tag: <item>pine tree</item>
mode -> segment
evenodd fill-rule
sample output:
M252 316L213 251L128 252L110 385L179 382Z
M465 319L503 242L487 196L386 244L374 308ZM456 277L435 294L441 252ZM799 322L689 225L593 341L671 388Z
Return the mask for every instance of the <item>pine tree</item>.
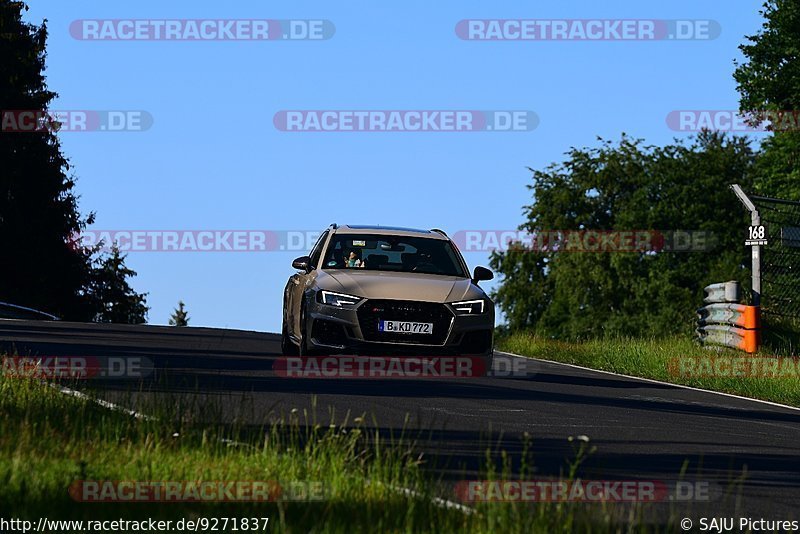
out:
M44 76L47 32L46 23L36 26L22 22L22 12L28 8L22 2L0 0L0 117L7 128L0 128L0 247L0 300L44 310L69 319L85 320L88 310L80 290L87 285L91 270L91 250L70 246L71 238L93 221L93 213L83 219L78 210L74 178L68 175L70 165L62 153L58 138L53 130L20 133L12 131L8 121L19 114L8 110L44 112L57 94L47 89Z
M126 280L137 273L126 267L117 249L109 256L97 255L102 247L83 248L75 239L94 219L94 212L84 217L79 212L74 177L70 173L70 164L62 152L57 133L57 123L45 121L49 127L23 132L18 131L20 112L33 112L45 117L50 104L58 95L46 87L45 76L47 27L44 21L41 26L25 23L21 15L29 8L21 1L0 0L0 251L0 300L45 311L69 320L132 323L140 323L146 321L145 295L135 293Z
M189 316L187 311L186 311L184 302L181 300L169 320L169 325L174 326L180 326L178 327L188 326L189 320Z
M136 276L137 273L123 264L126 257L121 254L116 244L111 247L111 253L95 259L90 283L86 296L94 314L90 319L95 322L112 323L139 324L146 322L148 309L146 305L146 294L138 294L129 286L128 279Z

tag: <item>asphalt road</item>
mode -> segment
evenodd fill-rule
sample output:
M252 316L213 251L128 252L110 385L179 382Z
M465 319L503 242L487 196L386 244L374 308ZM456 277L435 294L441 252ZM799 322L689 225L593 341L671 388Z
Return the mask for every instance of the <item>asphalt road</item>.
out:
M750 401L543 362L527 362L522 376L453 379L292 379L276 376L272 367L279 355L279 338L275 334L207 328L185 328L0 320L0 350L21 355L139 358L153 363L153 371L145 380L96 378L78 386L127 408L144 410L155 404L180 405L193 420L218 420L251 428L277 421L295 408L312 412L318 423L325 425L361 416L387 436L403 436L425 454L427 467L446 483L480 477L488 448L491 459L499 464L502 450L513 459L512 470L518 469L525 439L530 439L530 451L537 478L558 475L574 455L569 436L587 435L597 450L580 468L579 475L585 479L688 481L709 484L711 499L671 504L689 516L746 514L759 519L800 519L795 507L800 497L800 411Z

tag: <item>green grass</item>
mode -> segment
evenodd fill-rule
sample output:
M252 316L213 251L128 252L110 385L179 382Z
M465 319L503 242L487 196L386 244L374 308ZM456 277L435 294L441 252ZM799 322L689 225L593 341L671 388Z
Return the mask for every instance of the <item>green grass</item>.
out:
M497 346L501 350L525 356L573 364L613 372L728 393L800 407L800 376L783 373L779 376L725 376L724 368L721 376L700 376L691 370L699 367L689 367L689 372L681 373L676 366L682 359L694 357L705 363L720 358L750 358L745 353L726 349L718 352L701 347L692 340L681 337L654 340L630 339L607 339L578 342L566 342L544 339L528 333L516 333L500 339ZM789 364L796 367L797 360L790 357L780 357L760 353L755 356L766 358L777 358L780 365Z
M314 425L314 414L296 412L269 427L249 428L187 422L180 401L152 407L156 418L144 420L101 407L89 400L69 396L39 381L0 377L0 518L97 520L152 518L177 520L182 518L269 517L268 532L632 532L676 529L673 522L656 528L639 521L646 513L639 505L620 506L540 503L484 503L473 506L473 514L436 505L432 497L454 498L445 485L425 470L424 460L409 441L378 439L361 418L347 417L334 427ZM72 500L67 490L75 480L157 481L161 480L196 481L273 480L285 484L295 481L321 482L325 500L309 502L223 503L83 503ZM483 480L511 478L508 466L498 473L490 469L480 475ZM397 488L409 488L418 494L408 495ZM527 476L528 466L514 476ZM583 451L579 451L572 465L576 466ZM566 463L565 476L573 473ZM675 512L668 521L681 517Z

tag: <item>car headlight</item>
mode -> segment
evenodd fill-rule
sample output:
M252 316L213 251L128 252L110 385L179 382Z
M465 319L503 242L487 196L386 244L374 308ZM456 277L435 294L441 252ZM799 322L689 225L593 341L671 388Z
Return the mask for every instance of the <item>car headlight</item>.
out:
M348 307L356 305L359 301L363 300L360 297L323 290L318 292L318 301L323 304L340 307Z
M472 300L470 301L455 302L450 304L457 315L476 315L484 313L484 307L485 305L484 300Z

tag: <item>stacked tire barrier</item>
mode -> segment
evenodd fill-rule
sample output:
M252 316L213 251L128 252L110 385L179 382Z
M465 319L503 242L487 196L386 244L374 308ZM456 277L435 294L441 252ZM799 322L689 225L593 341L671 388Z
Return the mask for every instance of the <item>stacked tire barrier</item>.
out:
M760 341L760 307L741 304L741 291L739 283L735 281L709 285L705 289L705 306L697 310L698 318L697 334L702 345L716 345L730 347L742 350L748 353L757 353Z

